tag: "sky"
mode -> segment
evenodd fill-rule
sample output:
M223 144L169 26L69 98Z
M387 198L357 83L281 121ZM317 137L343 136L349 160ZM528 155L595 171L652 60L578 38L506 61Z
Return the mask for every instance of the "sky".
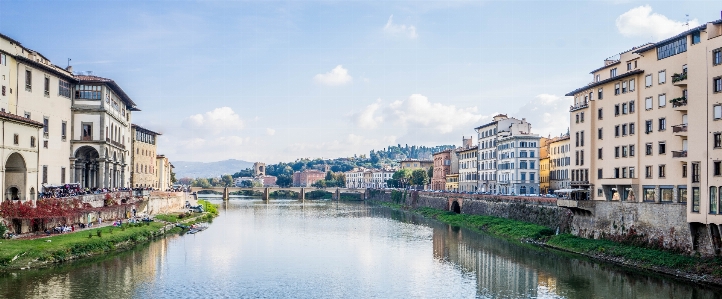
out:
M245 1L0 1L0 32L43 54L55 64L65 68L69 60L75 70L115 80L143 111L132 113L133 123L161 133L157 151L175 161L214 161L233 159L271 163L293 161L300 158L326 158L347 157L398 144L425 145L460 144L463 136L476 136L474 128L486 123L498 112L530 121L534 134L557 136L568 131L570 99L565 94L592 81L590 71L603 65L603 59L645 43L659 41L696 25L720 19L721 1Z

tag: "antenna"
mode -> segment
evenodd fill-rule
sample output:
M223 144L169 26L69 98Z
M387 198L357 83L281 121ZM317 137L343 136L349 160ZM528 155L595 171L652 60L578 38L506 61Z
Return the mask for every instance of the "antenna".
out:
M686 18L686 22L685 25L687 26L687 30L689 30L689 14L685 14Z
M68 61L67 66L71 66L70 65L71 58L68 58Z

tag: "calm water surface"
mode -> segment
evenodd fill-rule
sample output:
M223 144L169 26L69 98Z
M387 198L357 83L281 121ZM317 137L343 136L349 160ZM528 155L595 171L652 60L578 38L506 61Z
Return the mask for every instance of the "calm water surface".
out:
M169 237L127 252L67 264L51 269L0 273L0 297L7 298L398 298L713 298L721 298L722 291L682 282L665 277L636 272L533 246L523 246L443 224L410 214L357 203L347 203L280 200L267 203L257 200L237 199L221 205L221 214L206 231L193 235Z

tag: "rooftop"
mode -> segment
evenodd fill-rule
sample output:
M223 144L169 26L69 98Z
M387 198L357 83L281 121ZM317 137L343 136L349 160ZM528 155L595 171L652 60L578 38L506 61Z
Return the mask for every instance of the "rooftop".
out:
M101 77L92 75L75 75L74 77L81 83L102 83L106 84L117 94L118 94L128 107L129 110L134 111L140 111L136 106L136 105L132 100L123 90L116 82L111 79Z

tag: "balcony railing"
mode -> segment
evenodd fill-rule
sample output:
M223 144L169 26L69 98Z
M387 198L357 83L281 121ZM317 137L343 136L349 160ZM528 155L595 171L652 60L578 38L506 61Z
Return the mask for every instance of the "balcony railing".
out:
M672 125L673 133L687 132L687 124L682 124L673 126Z
M589 103L587 102L583 103L580 103L575 105L571 105L570 108L570 112L572 112L577 111L582 109L587 108L589 107Z
M683 81L687 79L688 75L688 73L686 72L681 72L683 73L679 74L676 73L672 75L672 83L675 83Z
M685 106L687 105L687 98L685 97L679 97L677 98L671 99L670 102L673 106L673 108Z
M672 151L672 157L675 158L683 158L687 157L687 151L685 150L681 151Z

